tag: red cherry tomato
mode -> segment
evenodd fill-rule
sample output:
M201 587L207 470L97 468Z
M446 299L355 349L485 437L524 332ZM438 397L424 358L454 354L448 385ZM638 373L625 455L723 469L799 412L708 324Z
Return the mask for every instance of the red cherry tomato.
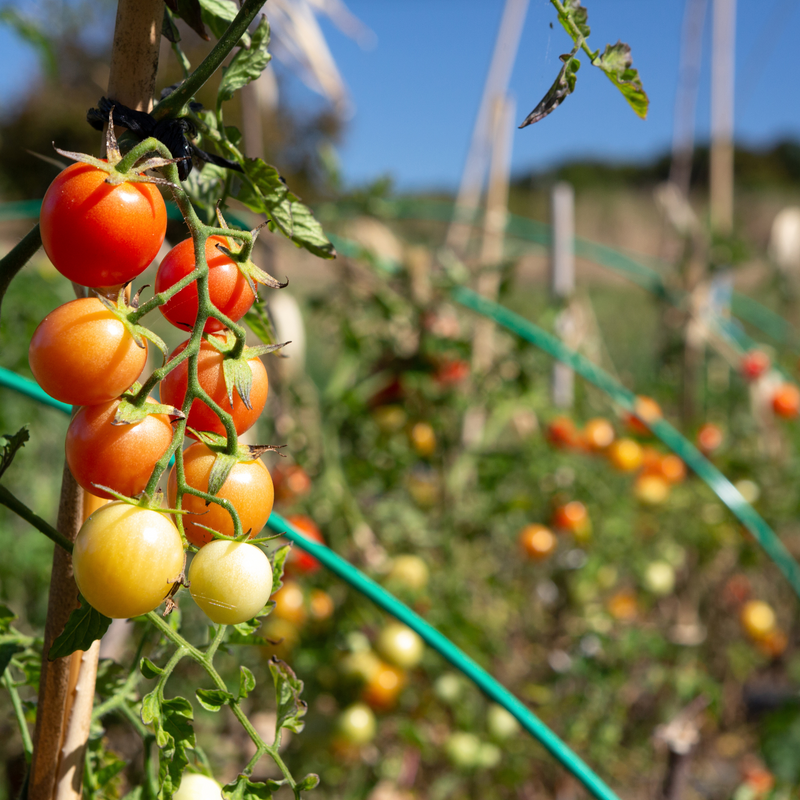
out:
M228 240L220 236L211 236L206 240L205 249L206 260L209 268L208 285L210 300L216 308L235 322L245 314L254 302L255 296L247 281L235 262L217 248L217 244L229 246ZM155 292L159 293L168 289L194 270L196 265L193 240L189 238L175 246L160 263L155 281ZM173 296L165 305L159 307L163 315L175 326L187 330L193 329L198 310L198 298L197 283L193 282ZM222 330L225 326L216 319L209 318L203 327L206 332Z
M794 384L782 384L775 392L772 399L772 403L773 409L776 415L786 419L790 419L796 417L800 411L800 390Z
M230 501L238 514L244 532L251 531L251 537L255 536L263 529L272 510L274 495L272 481L268 470L260 459L236 463L216 496ZM183 516L184 530L188 540L194 545L201 546L213 540L213 534L198 525L209 527L228 536L234 536L233 520L228 511L218 504L211 503L207 506L203 499L186 493L182 500L182 508L191 512ZM185 479L188 485L201 491L207 491L210 475L216 456L205 444L198 442L189 447L183 454ZM177 498L177 478L175 466L170 473L168 484L169 505L173 508Z
M114 499L111 495L93 484L105 485L128 497L134 497L144 490L157 461L166 452L172 439L173 431L168 415L150 415L138 423L123 425L112 425L119 403L119 399L107 403L81 408L70 423L66 438L66 457L70 470L77 481L85 490L101 498ZM156 402L148 397L150 403Z
M94 297L77 299L62 305L47 315L34 332L29 349L29 362L35 379L48 394L63 402L75 405L93 405L110 401L120 396L139 378L146 364L147 349L139 347L120 321Z
M740 364L740 369L744 378L749 381L755 381L769 369L771 362L769 356L762 350L755 349L749 351L743 355Z
M234 390L233 405L229 404L223 370L223 355L204 339L201 345L198 357L198 378L200 385L221 408L233 416L236 431L239 435L253 426L265 407L268 390L268 379L266 369L258 356L248 360L253 376L252 387L250 395L251 409L247 408L238 393ZM160 394L162 402L178 408L182 407L188 385L188 358L169 373L160 384ZM200 431L207 431L224 435L225 430L219 417L202 401L195 399L187 419L188 426ZM184 342L169 355L170 360L184 349L188 342Z
M316 572L321 566L318 560L295 545L290 552L285 564L285 571L288 576L297 576ZM310 517L300 514L287 516L288 521L301 530L301 532L311 540L324 544L324 539L320 530L314 521Z
M125 183L114 185L106 183L107 173L88 164L76 163L63 170L53 181L44 196L40 214L41 237L45 251L57 270L67 278L81 285L93 287L112 286L130 281L141 273L155 258L164 240L167 220L165 204L155 185L146 183Z

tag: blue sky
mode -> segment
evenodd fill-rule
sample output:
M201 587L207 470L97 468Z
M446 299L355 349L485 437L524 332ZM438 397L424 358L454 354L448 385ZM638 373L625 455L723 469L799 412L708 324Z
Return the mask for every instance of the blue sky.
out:
M346 182L356 185L389 174L401 190L456 187L466 154L503 6L502 0L347 0L348 8L376 33L376 46L366 51L325 23L329 44L354 101L355 113L348 122L339 152ZM633 57L652 102L646 122L637 118L607 79L584 60L575 93L550 117L513 135L513 169L517 172L544 168L574 157L594 157L615 160L647 159L670 148L684 3L679 0L586 0L594 48L622 39L632 46ZM800 138L800 84L797 65L791 61L792 32L800 25L799 0L739 0L737 15L737 97L735 113L737 141L753 146L766 146L783 137ZM531 0L509 89L517 103L516 121L521 121L549 87L559 68L558 55L570 49L570 39L555 21L555 13L548 0ZM27 78L36 76L36 56L0 25L0 110L13 101L13 86L24 92ZM708 136L710 23L708 19L697 119L698 137ZM293 104L312 107L320 101L293 81L289 88Z

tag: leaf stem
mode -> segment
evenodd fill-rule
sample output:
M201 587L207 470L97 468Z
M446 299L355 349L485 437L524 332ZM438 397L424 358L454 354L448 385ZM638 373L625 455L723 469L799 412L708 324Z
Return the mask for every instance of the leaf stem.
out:
M39 224L37 223L0 261L0 305L12 280L38 250L42 244Z
M35 513L23 503L4 486L0 484L0 503L8 508L69 553L73 552L73 543L56 529Z
M6 670L3 676L3 682L8 692L11 699L22 740L25 759L27 764L30 764L32 759L33 745L31 735L25 718L24 711L17 689L17 685L11 677L9 665Z

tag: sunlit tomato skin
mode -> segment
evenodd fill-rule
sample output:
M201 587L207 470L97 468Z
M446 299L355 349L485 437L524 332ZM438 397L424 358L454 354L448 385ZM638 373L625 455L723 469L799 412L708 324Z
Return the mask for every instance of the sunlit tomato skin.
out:
M273 581L272 568L266 555L258 546L243 542L216 540L206 545L194 555L188 573L191 595L197 604L212 621L221 624L239 624L251 619L263 609L271 594Z
M396 703L399 695L407 681L405 673L401 668L391 664L382 663L368 680L362 690L361 699L372 708L378 711L385 711L391 709Z
M40 214L40 226L43 248L58 271L70 280L82 285L93 287L113 286L130 281L141 273L155 258L164 240L167 221L165 204L155 185L144 183L124 183L114 186L105 182L107 173L88 164L76 163L63 170L53 181L44 196Z
M81 593L96 610L110 618L129 618L150 612L159 606L182 571L184 563L184 552L179 532L168 517L158 512L116 501L103 506L92 514L82 526L76 538L72 557L75 580Z
M794 384L782 384L775 392L772 399L772 405L774 413L778 416L787 419L791 419L797 417L800 410L800 390Z
M557 541L555 536L550 529L543 525L537 524L528 524L520 532L518 539L520 547L524 555L531 560L536 561L542 561L549 557L555 550L557 545Z
M185 772L182 777L179 789L172 796L173 800L221 800L222 794L221 786L214 779L202 774Z
M274 498L272 481L268 470L260 458L235 464L216 496L231 502L239 516L244 532L250 531L251 538L255 536L263 529L271 513ZM191 513L183 515L184 532L191 543L200 547L213 540L213 534L200 526L206 526L227 536L234 536L233 519L227 510L212 501L207 507L204 499L184 493L181 507ZM185 481L192 488L206 492L216 454L203 443L197 442L183 452ZM168 484L169 505L173 508L177 500L177 474L174 466L170 473Z
M632 472L638 469L642 465L643 459L642 447L635 440L628 438L622 438L615 441L611 444L607 451L607 456L612 465L617 469L623 472Z
M587 446L594 451L602 451L608 448L615 439L615 432L613 427L607 419L601 417L592 419L585 424L583 432L583 438Z
M403 624L394 622L385 626L379 635L376 644L376 648L380 655L390 663L402 669L410 669L418 665L422 658L424 651L424 644L420 636Z
M173 434L170 418L164 414L149 415L136 424L112 425L120 400L81 408L71 421L67 432L65 445L67 462L74 477L85 490L99 497L113 500L113 496L94 484L104 485L128 497L134 497L144 490L157 461L169 447ZM149 397L147 402L156 403Z
M653 398L646 396L637 396L634 403L634 413L626 413L625 418L626 422L631 431L639 435L644 436L650 435L650 423L662 417L662 411L659 404Z
M287 575L296 576L307 574L312 574L320 569L321 565L319 561L296 545L291 550L285 562L285 571ZM288 515L287 520L301 531L305 536L313 541L325 544L324 539L320 530L313 519L304 514Z
M96 297L73 300L57 308L45 317L34 332L29 349L29 363L36 381L51 396L63 402L74 405L94 405L110 401L120 396L138 379L146 365L147 349L139 347L120 321Z
M259 357L248 359L253 375L252 387L250 395L251 409L247 408L238 393L234 390L232 407L228 399L223 370L223 355L207 341L203 339L198 356L198 378L200 385L221 408L232 415L237 434L241 434L254 424L265 407L268 391L268 379L266 370ZM160 398L165 403L181 409L186 395L188 380L188 358L169 373L160 383ZM225 429L219 417L201 400L195 399L188 415L187 425L193 429L225 435ZM184 350L188 342L184 342L171 353L170 360Z
M236 323L253 305L255 296L248 282L233 259L219 250L217 243L230 248L230 243L222 236L211 236L205 242L205 254L208 267L208 288L210 300L216 308ZM159 266L155 281L155 292L160 293L168 289L194 270L196 266L193 240L190 238L176 245L165 257ZM193 328L198 313L198 296L197 283L193 282L173 296L165 305L159 307L163 315L175 326L189 331ZM209 318L203 327L206 332L223 330L224 326L217 319Z

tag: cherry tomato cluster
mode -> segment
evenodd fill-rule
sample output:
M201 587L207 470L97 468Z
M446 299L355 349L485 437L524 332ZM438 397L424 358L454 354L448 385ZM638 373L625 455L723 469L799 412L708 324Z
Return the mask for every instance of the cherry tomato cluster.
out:
M75 577L80 592L93 607L110 618L127 618L153 611L184 582L186 542L199 549L188 570L190 593L212 621L231 625L251 619L263 609L272 591L272 567L263 550L234 534L258 535L271 514L274 492L269 471L258 456L265 448L246 448L228 440L252 427L265 407L269 381L258 348L247 348L227 326L238 322L256 300L255 281L277 284L253 265L234 236L208 235L204 243L207 272L197 269L194 239L183 240L161 261L156 279L156 297L142 313L156 307L178 329L194 331L200 306L197 277L203 272L210 302L222 318L209 314L197 349L197 333L170 353L165 366L141 385L137 383L145 370L149 341L164 344L139 324L139 298L129 299L125 287L155 259L165 239L167 214L161 194L140 172L115 170L122 156L113 148L106 163L86 156L55 177L43 200L40 223L43 248L58 271L72 281L96 291L56 308L39 324L30 343L29 360L33 375L48 395L77 407L66 436L66 459L78 484L94 497L113 501L92 512L77 535L73 557ZM176 525L168 510L159 509L155 489L169 454L176 452L185 426L196 441L179 458L168 479L169 506L182 508L181 522ZM196 375L190 407L184 407L193 382L187 348L194 342ZM160 402L146 395L159 383Z

